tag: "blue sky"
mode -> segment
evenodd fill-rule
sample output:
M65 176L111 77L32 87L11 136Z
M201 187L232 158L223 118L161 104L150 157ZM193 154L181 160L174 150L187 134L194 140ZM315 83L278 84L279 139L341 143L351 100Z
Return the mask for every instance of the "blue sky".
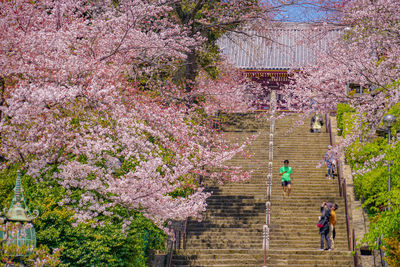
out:
M280 20L288 21L293 22L310 22L318 20L318 18L322 17L324 14L321 12L317 12L313 7L305 5L292 5L284 7L284 13L280 16L276 17Z

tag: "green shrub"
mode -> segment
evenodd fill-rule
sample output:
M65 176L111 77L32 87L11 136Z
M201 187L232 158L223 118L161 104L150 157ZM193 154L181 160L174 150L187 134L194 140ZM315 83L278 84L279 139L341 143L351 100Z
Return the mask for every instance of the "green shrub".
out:
M355 109L350 106L350 105L342 103L338 103L340 104L337 104L337 126L339 130L338 131L338 135L342 135L342 132L344 128L343 120L343 116L345 113L354 112L355 112Z
M387 253L386 262L391 266L400 266L400 242L398 239L394 238L387 238L383 241L385 241L386 245L384 248Z
M131 266L144 267L150 250L163 250L166 237L165 233L150 220L144 217L141 213L118 207L113 210L114 216L99 218L103 226L97 225L94 221L73 226L75 221L72 207L58 205L66 190L51 179L42 176L39 182L25 174L22 179L25 198L31 211L37 209L40 213L39 217L34 220L34 224L37 234L37 244L47 248L63 248L61 256L61 266ZM0 203L3 208L10 206L18 165L0 172ZM131 225L125 233L122 229L123 219L132 218Z
M363 197L365 201L363 206L367 211L370 217L370 222L369 231L364 237L361 243L366 242L373 248L377 248L381 245L375 241L381 240L383 249L387 250L387 261L393 263L397 263L400 256L398 243L400 243L400 212L400 157L400 142L393 146L389 146L387 138L378 137L367 143L354 142L348 149L346 153L346 158L354 173L354 178L355 192L358 197ZM396 116L400 115L398 104L388 112ZM390 167L391 187L390 193L388 190L388 184L389 172L388 163L391 163ZM399 127L399 121L393 127L395 133ZM345 125L351 125L346 120L347 113L343 120ZM362 170L369 165L369 169L362 172L356 172ZM376 158L382 154L383 158ZM345 131L344 134L349 134ZM349 129L345 127L346 131Z
M342 120L342 128L340 128L342 133L342 136L345 137L349 135L352 135L355 130L360 122L358 114L351 112L346 112L348 113L343 113Z

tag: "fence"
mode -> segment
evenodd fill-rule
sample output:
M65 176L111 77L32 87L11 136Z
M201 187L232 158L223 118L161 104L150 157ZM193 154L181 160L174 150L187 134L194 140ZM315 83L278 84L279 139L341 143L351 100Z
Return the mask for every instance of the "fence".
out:
M354 261L354 265L357 267L358 265L358 254L356 249L354 248L356 248L355 233L355 229L353 228L352 236L353 244Z
M356 259L356 255L357 255L355 251L356 245L355 237L353 228L353 237L351 237L350 230L349 215L348 208L347 189L347 185L346 180L343 176L343 171L341 162L338 159L337 164L338 184L340 196L344 198L345 206L346 229L347 233L348 246L348 250L350 251L354 251L355 252L354 263L356 267L358 266L358 259ZM326 128L329 133L330 139L330 144L333 145L334 143L332 131L332 127L330 118L329 114L326 114L325 118L326 124Z
M275 119L272 115L270 118L270 124L269 143L268 141L269 147L269 156L268 171L266 183L267 188L266 189L267 194L266 211L266 222L264 226L263 227L263 239L264 259L264 266L268 266L266 264L266 252L269 248L270 232L270 228L271 206L271 201L270 203L272 191L273 163L273 155L274 137L275 123Z
M187 219L183 221L171 221L170 225L168 227L172 230L174 234L174 239L170 238L167 242L168 251L169 251L167 255L167 261L166 266L168 267L172 267L173 253L175 249L182 249L180 248L186 249L187 226L188 220L188 219Z

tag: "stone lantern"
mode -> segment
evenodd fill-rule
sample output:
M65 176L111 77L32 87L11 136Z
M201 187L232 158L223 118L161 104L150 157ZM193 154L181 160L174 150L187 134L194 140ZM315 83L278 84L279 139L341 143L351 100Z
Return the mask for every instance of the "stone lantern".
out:
M36 209L32 214L28 208L26 204L23 192L21 181L21 176L20 172L17 173L16 184L14 190L14 195L9 209L5 208L4 210L5 218L2 219L6 222L12 222L16 223L19 222L19 229L16 234L12 234L0 232L0 240L3 240L3 245L16 245L20 247L24 246L28 248L26 255L7 255L17 258L28 256L32 250L36 247L36 233L33 225L30 227L24 227L24 225L29 223L32 224L32 221L40 214ZM4 238L5 235L7 235L5 239Z

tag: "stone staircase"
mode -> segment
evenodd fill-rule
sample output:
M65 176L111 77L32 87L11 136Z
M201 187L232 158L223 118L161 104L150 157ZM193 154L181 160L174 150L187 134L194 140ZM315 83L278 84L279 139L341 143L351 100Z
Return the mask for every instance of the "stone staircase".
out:
M289 115L275 122L273 177L271 203L270 247L266 255L267 266L354 266L353 258L347 248L344 202L338 193L337 180L327 180L325 176L326 168L315 168L323 157L329 143L328 133L309 133L308 121L302 126L293 129L292 122L297 119L297 115ZM266 181L268 161L269 125L264 119L244 118L248 120L257 120L257 123L251 123L252 131L256 130L260 136L251 144L249 150L255 155L250 158L235 157L229 164L242 166L244 169L253 170L252 177L248 182L221 186L209 185L208 190L214 193L208 200L208 209L202 222L189 221L186 250L176 250L173 259L173 266L264 266L263 235L262 228L266 221L265 204L267 200L266 191ZM319 251L320 239L316 225L320 213L319 208L322 201L332 201L340 204L337 212L338 222L336 229L337 234L334 251ZM288 159L293 170L293 183L291 197L283 199L279 171L284 159ZM248 131L226 132L228 138L243 139L254 133Z

